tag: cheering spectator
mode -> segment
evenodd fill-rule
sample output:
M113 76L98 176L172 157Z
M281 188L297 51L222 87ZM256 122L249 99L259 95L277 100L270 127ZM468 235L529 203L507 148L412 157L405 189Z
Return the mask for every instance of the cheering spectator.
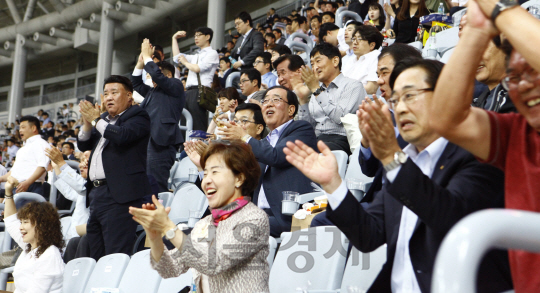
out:
M23 250L16 262L13 273L16 293L62 293L64 265L61 252L65 244L63 238L59 216L54 206L47 202L29 202L17 211L13 198L12 189L17 187L18 181L13 177L9 177L6 184L4 219L6 230L12 238Z
M377 66L378 57L380 53L379 49L383 41L383 37L375 27L366 25L364 26L360 26L355 32L352 38L352 46L354 55L348 55L343 58L343 67L342 71L345 76L359 81L363 84L367 94L372 94L376 93L378 87Z
M320 16L316 15L317 16L313 16L310 21L310 26L311 28L308 35L310 36L313 41L313 42L318 43L319 41L319 32L322 21Z
M538 201L540 185L537 179L540 174L538 155L540 151L540 101L539 97L540 87L538 83L540 66L537 49L540 39L533 32L540 29L540 23L516 2L509 2L510 8L492 13L494 8L499 9L494 0L483 3L469 0L467 15L468 22L463 30L460 40L441 75L441 81L437 84L431 105L430 120L436 131L450 141L468 150L482 161L504 170L505 174L505 208L540 212ZM501 114L470 106L473 92L473 81L485 51L491 39L499 34L498 28L510 42L504 46L508 61L506 69L507 74L503 81L513 102L519 113ZM540 265L540 254L523 251L509 250L509 256L515 293L533 292L540 288L540 279L535 271ZM519 34L514 33L516 29L521 29Z
M178 149L183 142L183 138L178 126L185 103L186 99L181 81L173 77L175 69L173 65L165 61L156 64L151 58L154 51L148 39L145 39L141 45L141 53L131 77L131 81L135 91L146 97L140 105L141 108L145 109L150 117L151 131L150 130L151 137L149 141L147 152L147 166L148 174L154 177L159 187L159 192L163 192L168 191L167 181L170 175L170 170L174 163ZM152 76L153 88L144 84L141 77L143 68ZM186 59L179 56L180 61Z
M349 113L355 113L360 103L366 96L366 92L361 82L344 76L341 72L342 63L340 51L335 47L329 44L316 45L311 52L311 58L312 70L304 67L302 71L302 78L311 92L311 96L308 95L299 99L300 104L299 119L307 121L314 127L318 140L324 141L333 150L342 150L350 154L351 152L345 129L340 118Z
M250 103L245 103L236 107L235 111L234 122L245 130L247 134L256 139L259 140L263 139L266 135L266 124L263 117L262 113L261 108L258 104Z
M295 87L304 86L300 75L302 66L304 66L304 62L301 57L297 55L286 54L279 57L273 64L276 69L277 74L278 78L278 83L282 86L290 90L295 90L298 96L299 93Z
M164 278L176 277L192 268L194 272L194 282L199 292L232 292L234 287L246 292L269 292L268 283L269 274L268 257L269 222L267 214L255 206L249 197L257 185L260 169L254 155L247 146L241 142L235 141L228 144L212 143L202 157L200 162L205 173L201 185L208 198L211 214L197 222L188 236L166 216L171 208L164 208L154 196L153 200L154 204L145 204L142 209L131 207L130 211L136 221L144 227L151 246L150 259L152 267ZM176 247L170 251L164 249L162 234ZM216 249L211 254L207 243L214 243Z
M186 83L185 94L185 108L191 113L193 120L193 130L200 130L205 131L208 127L208 114L207 110L199 105L198 75L200 78L200 85L212 88L212 84L215 72L219 65L220 60L217 51L210 47L213 35L212 29L205 27L200 27L195 30L195 44L201 49L196 55L186 55L180 52L178 45L178 39L186 37L186 31L179 31L172 36L172 46L173 60L178 63L184 65L189 71Z
M399 9L393 26L393 31L389 29L391 37L395 37L395 43L410 43L416 41L417 34L417 30L419 25L419 18L429 14L429 12L427 8L424 0L403 0L402 5Z
M215 134L218 121L224 120L228 121L232 121L234 117L234 113L237 106L244 103L239 94L236 88L230 87L220 91L217 96L219 103L216 109L215 115L210 123L207 133L213 133Z
M256 57L257 56L264 51L264 39L261 33L252 29L253 23L251 17L247 12L243 11L238 14L234 20L237 31L242 35L241 39L237 42L235 47L232 51L231 56L239 61L233 64L234 69L243 68L252 68Z
M320 24L331 23L333 24L335 21L335 17L334 13L330 12L325 12L321 14L321 17L322 23Z
M273 70L271 61L272 55L267 52L263 52L257 57L254 63L254 67L260 72L262 80L262 87L266 89L270 88L277 85L277 76L271 71Z

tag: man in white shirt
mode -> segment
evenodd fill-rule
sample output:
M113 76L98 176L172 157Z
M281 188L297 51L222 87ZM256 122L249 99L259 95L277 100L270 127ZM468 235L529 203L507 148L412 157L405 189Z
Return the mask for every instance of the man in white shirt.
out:
M271 60L272 56L269 52L264 52L258 55L254 63L255 69L259 71L261 75L262 82L261 86L266 89L270 88L277 85L277 75L272 72L273 69Z
M0 182L6 182L9 176L14 177L19 183L15 192L34 192L43 195L43 183L45 178L46 170L49 164L49 160L45 154L45 150L51 146L39 136L40 128L40 122L35 116L25 116L21 118L20 131L21 138L25 143L23 147L18 150L16 161L10 172L0 177Z
M193 130L199 130L206 131L208 127L208 111L198 104L199 93L198 86L198 74L199 76L201 85L207 87L211 87L215 72L219 65L220 60L217 51L210 47L213 35L212 29L205 27L200 27L195 30L195 44L201 49L196 55L186 55L180 52L178 44L178 39L185 37L186 31L179 31L172 36L172 50L174 62L184 65L189 71L186 83L185 95L186 99L185 108L189 111L193 118Z
M348 190L338 173L337 162L327 146L320 141L318 145L323 157L301 143L286 145L287 160L302 171L307 177L320 184L327 194L329 206L326 215L347 237L356 248L367 253L387 243L387 263L367 292L419 293L428 292L431 287L432 272L437 251L443 239L452 226L465 216L480 209L504 207L504 179L501 170L478 162L472 154L440 137L429 125L429 102L433 95L433 90L443 65L439 61L417 59L396 64L390 81L394 91L388 103L394 114L401 136L411 144L403 149L399 147L388 107L380 102L367 102L360 107L359 118L360 130L367 139L373 155L380 160L385 170L385 185L366 210ZM488 253L479 269L477 278L478 292L500 292L512 287L506 251L495 251Z

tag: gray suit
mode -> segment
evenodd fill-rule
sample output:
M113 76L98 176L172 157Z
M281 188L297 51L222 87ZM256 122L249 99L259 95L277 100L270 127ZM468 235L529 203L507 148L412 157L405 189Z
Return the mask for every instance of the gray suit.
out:
M244 36L242 36L237 40L236 45L231 52L231 56L239 61L239 56L243 62L242 69L253 68L253 63L258 55L264 52L264 38L262 34L253 28L243 43ZM237 51L240 49L240 52Z

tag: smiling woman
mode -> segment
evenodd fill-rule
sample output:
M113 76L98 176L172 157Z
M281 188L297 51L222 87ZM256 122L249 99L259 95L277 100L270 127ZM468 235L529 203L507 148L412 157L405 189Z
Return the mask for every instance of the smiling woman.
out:
M240 288L242 292L268 292L269 267L267 261L269 251L268 244L270 230L267 214L252 203L250 197L258 183L260 168L250 146L240 141L233 141L227 144L221 143L212 143L201 157L201 165L204 170L204 178L201 185L208 199L212 214L200 220L189 235L184 234L167 216L170 207L166 209L153 197L154 204L143 205L142 209L130 207L130 211L136 221L144 227L151 246L151 265L164 278L176 277L185 272L191 267L194 271L194 283L197 287L197 292L239 292ZM177 247L171 251L165 250L162 238L163 234Z

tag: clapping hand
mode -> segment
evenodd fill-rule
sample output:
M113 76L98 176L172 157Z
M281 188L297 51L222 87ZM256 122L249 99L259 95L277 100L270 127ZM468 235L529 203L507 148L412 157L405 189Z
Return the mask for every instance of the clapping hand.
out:
M322 154L321 155L311 148L299 140L296 140L295 143L287 142L287 146L283 150L286 155L286 160L295 167L311 180L320 184L327 193L333 193L338 188L342 181L338 171L338 165L335 156L324 142L320 141L318 143L318 147Z
M154 48L151 44L149 40L150 39L145 38L143 41L143 43L141 45L141 54L143 58L143 60L148 58L152 58L152 57L154 54Z
M238 140L243 139L241 138L247 134L247 133L242 127L233 122L222 122L224 127L222 127L218 128L219 132L218 135L222 136L227 140L232 140L236 139Z
M100 117L100 108L98 104L92 105L89 101L83 100L79 103L80 108L79 112L80 112L85 121L85 122L90 123L94 120Z
M62 154L58 149L53 147L54 148L51 148L45 149L45 153L47 157L51 160L51 163L53 168L60 167L65 164Z
M155 240L160 239L165 232L175 227L175 224L169 219L168 215L171 209L170 207L165 208L157 199L155 195L152 196L153 204L143 204L142 208L130 207L128 212L133 216L133 220L140 224L145 230L150 240Z

